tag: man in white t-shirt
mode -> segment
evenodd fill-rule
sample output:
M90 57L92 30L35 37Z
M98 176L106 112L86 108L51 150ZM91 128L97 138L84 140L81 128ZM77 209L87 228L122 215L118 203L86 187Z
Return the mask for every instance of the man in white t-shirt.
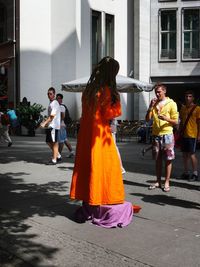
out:
M45 121L41 123L41 127L44 128L44 127L48 127L46 130L46 142L51 149L52 151L52 158L49 162L48 165L56 165L57 161L61 156L58 150L59 146L58 143L58 136L60 128L61 121L60 112L60 106L58 102L55 98L55 89L52 87L50 87L47 94L50 101L48 108L48 117Z

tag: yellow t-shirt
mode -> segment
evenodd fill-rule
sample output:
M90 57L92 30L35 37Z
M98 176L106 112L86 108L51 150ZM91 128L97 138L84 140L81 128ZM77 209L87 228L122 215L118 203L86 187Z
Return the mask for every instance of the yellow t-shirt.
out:
M172 134L173 132L173 125L170 123L166 121L162 120L158 118L158 115L164 115L171 119L176 120L178 124L178 116L177 105L173 100L168 97L166 97L166 99L162 107L159 107L155 106L152 111L153 120L152 133L154 135L161 136L167 134Z
M187 122L186 128L184 132L184 137L195 138L197 138L198 130L198 125L200 118L200 106L196 106L196 107L189 119L188 124ZM188 115L193 107L193 106L188 108L185 106L183 106L180 111L180 115L181 123L183 126L186 120Z

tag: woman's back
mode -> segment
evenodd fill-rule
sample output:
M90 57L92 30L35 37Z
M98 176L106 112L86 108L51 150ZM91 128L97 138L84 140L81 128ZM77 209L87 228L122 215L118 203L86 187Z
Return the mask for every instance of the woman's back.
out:
M71 198L83 200L91 205L112 204L123 203L124 199L124 189L121 171L120 161L117 152L116 147L111 134L110 125L110 119L121 114L121 107L119 102L114 105L111 105L110 96L110 89L107 87L99 93L95 112L92 113L93 106L88 107L84 100L84 95L83 98L83 110L78 137L77 150L76 154L79 155L76 159L71 190Z

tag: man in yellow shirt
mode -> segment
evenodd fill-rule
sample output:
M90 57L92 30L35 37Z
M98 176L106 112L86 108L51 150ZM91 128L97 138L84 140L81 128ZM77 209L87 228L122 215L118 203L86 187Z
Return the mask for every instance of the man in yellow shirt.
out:
M170 187L169 183L171 174L172 166L172 161L175 157L174 149L174 145L173 126L178 124L178 118L177 105L173 100L166 96L167 88L162 84L158 84L154 87L156 98L152 99L146 115L146 122L153 118L152 133L152 142L153 156L156 162L156 176L157 178L155 183L149 186L150 190L158 188L162 188L161 184L162 168L162 162L165 158L165 181L163 191L168 192L170 191Z
M185 92L185 105L181 107L180 114L180 131L183 126L186 120L189 113L193 110L186 125L183 135L183 140L181 145L181 149L183 153L184 172L181 177L183 179L187 179L190 181L196 181L194 180L200 181L199 177L198 176L198 161L195 153L196 151L196 145L200 140L200 107L195 105L194 102L194 92L190 90ZM190 176L189 169L189 164L191 160L193 172Z

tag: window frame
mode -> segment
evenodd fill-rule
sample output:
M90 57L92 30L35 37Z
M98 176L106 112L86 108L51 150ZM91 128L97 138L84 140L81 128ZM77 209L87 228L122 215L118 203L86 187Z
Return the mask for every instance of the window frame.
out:
M181 10L181 61L184 62L195 62L200 61L200 56L197 58L184 58L184 32L185 34L184 27L184 10L193 10L198 9L199 11L199 26L200 24L200 6L196 7L183 7ZM200 37L200 27L199 29L199 39ZM199 41L199 50L200 48L200 39ZM187 30L190 31L192 30Z
M105 56L110 56L114 57L115 53L115 15L113 14L102 11L91 9L91 65L92 71L96 65L99 61L101 59ZM97 17L97 34L96 43L97 49L94 47L93 42L95 40L93 34L95 32L93 29L93 17ZM95 61L94 59L93 61L94 57L95 55ZM92 52L95 51L94 53Z
M177 48L178 36L177 31L178 27L178 23L177 14L178 8L160 8L158 11L158 41L159 39L158 44L158 62L177 62L178 58L177 60ZM161 25L161 15L162 11L175 11L176 17L176 57L174 59L166 58L162 58L161 56L162 46L161 48L162 43L161 36L162 36Z

